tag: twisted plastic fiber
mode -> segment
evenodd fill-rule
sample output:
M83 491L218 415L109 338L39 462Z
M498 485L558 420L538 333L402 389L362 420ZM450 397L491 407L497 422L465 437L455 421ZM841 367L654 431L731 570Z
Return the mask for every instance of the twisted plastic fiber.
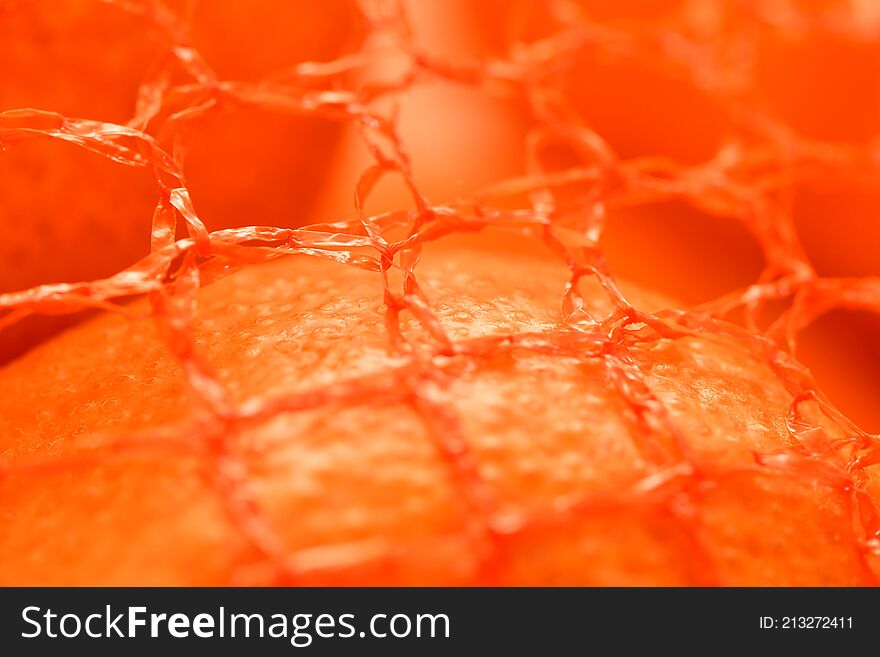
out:
M569 520L598 507L650 495L693 534L694 558L711 562L690 516L680 513L682 496L697 500L702 485L753 473L825 483L852 511L855 541L867 560L880 554L880 517L863 485L865 469L880 462L880 443L837 411L792 356L799 333L821 315L837 307L880 312L880 279L819 277L804 254L789 207L778 199L800 179L835 174L880 175L880 140L847 145L808 138L764 113L742 92L751 74L747 61L732 65L723 51L748 44L750 29L715 18L715 29L699 29L708 19L688 2L672 8L666 21L648 20L625 27L594 21L573 2L545 2L555 28L547 35L482 61L448 63L422 50L403 11L393 0L365 0L359 5L369 32L359 51L330 62L292 62L289 70L257 83L220 79L206 59L188 42L186 21L156 0L106 0L163 35L167 56L140 86L132 119L120 125L33 109L0 111L0 148L5 151L26 140L57 139L100 154L120 166L143 168L155 174L156 211L142 223L152 242L149 256L106 279L41 286L0 295L0 329L31 315L72 313L91 307L131 316L130 298L144 297L203 412L193 419L142 434L124 435L88 456L18 461L0 472L37 477L58 469L87 467L130 449L191 449L217 468L218 491L241 533L271 564L274 582L297 582L313 562L287 550L248 491L248 472L226 440L246 423L332 404L381 405L393 401L410 405L425 424L472 517L467 536L483 551L486 580L510 537ZM501 509L476 466L463 425L437 392L464 368L449 368L438 355L476 361L513 348L566 358L599 359L628 405L643 455L653 461L653 474L630 489L591 496L536 514ZM392 370L291 395L234 400L200 354L192 332L199 288L245 267L289 254L302 254L373 272L383 289L390 352L398 357ZM255 225L209 232L195 210L182 165L190 136L186 124L224 101L355 125L374 159L354 189L356 213L337 222L296 228ZM695 336L736 343L770 367L794 398L787 420L792 440L784 451L755 454L753 466L729 468L702 460L690 446L689 436L651 389L630 351L636 345ZM766 264L758 280L701 306L649 313L631 304L620 289L599 245L607 209L666 201L679 200L740 222L760 244ZM665 61L722 106L738 136L705 161L684 165L663 157L623 158L575 112L556 86L557 75L584 47ZM445 332L418 280L421 247L455 233L475 231L496 227L542 241L567 266L571 276L559 299L566 330L454 340ZM500 182L471 199L441 204L423 194L389 102L410 89L439 80L491 94L526 98L529 115L528 174ZM370 216L365 204L376 184L386 176L400 176L413 196L414 208ZM854 40L863 37L859 20L822 22L786 2L788 25L810 24ZM580 162L563 168L542 165L541 149L548 143L564 143L580 154ZM578 292L581 281L600 283L613 311L592 308ZM414 316L429 339L416 341L400 325L403 314ZM762 308L784 301L786 310L768 326L761 326ZM376 80L376 62L394 61L393 73ZM746 14L751 26L767 26L768 18L757 11ZM376 556L366 549L345 567L353 569ZM735 315L745 318L742 327L723 320ZM702 583L716 583L709 568Z

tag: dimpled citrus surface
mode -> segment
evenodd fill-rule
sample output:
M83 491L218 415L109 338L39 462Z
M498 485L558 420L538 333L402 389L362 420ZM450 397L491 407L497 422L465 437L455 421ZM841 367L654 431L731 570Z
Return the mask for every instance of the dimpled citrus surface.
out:
M10 470L3 482L2 583L118 583L195 584L286 581L322 583L731 584L856 584L873 580L854 538L849 495L842 483L802 471L756 467L754 454L785 453L793 444L785 420L793 398L756 353L718 337L651 338L630 348L632 363L688 440L687 461L664 429L643 430L593 337L569 335L555 308L566 268L540 258L461 246L427 252L418 273L440 324L463 351L459 356L429 341L416 322L401 322L422 356L389 355L378 274L298 255L245 269L201 291L194 341L238 405L265 398L277 399L275 411L219 422L188 398L179 369L152 323L109 316L92 321L31 352L0 373L0 446ZM663 301L635 292L630 297L659 310Z
M880 575L879 440L842 415L795 355L799 335L826 312L880 310L870 202L879 160L873 83L880 16L865 3L808 0L784 3L527 1L481 3L375 0L318 5L140 0L0 3L4 66L1 93L0 357L11 360L0 371L0 584L876 584ZM835 183L861 190L836 205ZM846 245L842 257L801 242ZM656 293L674 280L687 301ZM828 230L838 209L853 230ZM853 345L827 345L826 365ZM619 270L635 273L640 286L629 286ZM81 322L59 336L54 323ZM623 230L629 213L643 229ZM339 188L354 206L334 202Z
M171 81L185 81L188 67L207 80L221 76L238 80L260 79L293 62L331 59L357 47L364 34L359 14L350 0L330 0L319 12L301 3L213 1L199 6L189 18L186 37L182 33L186 2L117 4L92 0L11 0L0 5L0 110L35 108L69 117L154 129L181 107L170 102L157 118L149 114L149 90ZM156 183L146 168L125 166L59 140L28 140L5 152L0 162L0 294L47 283L72 282L109 276L148 254L150 250L150 217L157 204ZM190 147L184 166L189 188L198 195L200 215L210 229L240 226L250 212L277 226L306 224L314 186L326 172L307 152L332 152L339 130L338 125L230 101L219 101L186 120ZM59 316L34 318L7 331L0 345L0 362L7 361L69 321ZM183 40L186 50L168 51ZM193 105L205 103L206 97L192 98ZM3 127L24 123L9 118Z

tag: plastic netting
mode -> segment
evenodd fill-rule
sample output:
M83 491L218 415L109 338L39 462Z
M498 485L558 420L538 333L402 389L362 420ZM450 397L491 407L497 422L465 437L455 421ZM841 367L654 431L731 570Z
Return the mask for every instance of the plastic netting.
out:
M861 551L880 553L880 519L863 483L865 469L880 462L878 438L862 431L836 410L790 356L799 332L820 315L837 307L880 312L880 278L820 278L803 252L791 213L779 198L800 177L855 171L879 173L880 149L876 140L847 145L806 138L748 103L748 64L735 58L749 38L749 29L724 24L726 3L678 3L663 22L648 18L626 28L594 19L575 2L543 3L553 29L479 61L450 63L425 51L411 30L404 9L392 0L364 1L359 5L369 32L360 50L333 62L295 62L284 74L256 83L222 80L189 41L184 20L157 1L107 0L165 35L167 56L140 86L134 116L124 126L26 108L0 112L0 145L5 150L24 140L60 139L124 165L147 168L156 174L157 204L151 222L151 255L114 276L81 283L52 284L0 295L0 327L8 327L30 315L72 313L89 307L127 314L129 298L145 294L190 387L217 420L211 443L226 485L224 495L242 533L272 561L280 581L296 581L299 561L285 550L240 481L243 471L223 444L223 427L332 403L404 397L435 430L432 434L491 546L518 529L495 513L452 410L441 407L432 393L434 360L419 355L399 326L401 314L408 310L439 343L439 353L468 358L513 347L548 352L577 336L579 358L599 358L643 427L664 433L675 458L661 467L672 478L695 481L712 476L713 466L700 461L627 352L635 344L694 335L715 335L740 342L770 366L795 399L787 419L793 442L784 453L755 454L755 467L825 481L849 501ZM289 254L304 254L375 272L384 287L390 350L418 362L418 375L386 381L377 376L280 398L257 398L238 405L203 359L192 335L197 289L244 266ZM320 117L356 126L375 161L356 182L354 217L334 223L295 228L252 226L209 232L195 211L181 163L187 147L186 124L223 100L285 113ZM649 313L633 306L620 290L599 246L608 205L635 205L676 198L741 222L761 245L766 265L758 281L696 308ZM456 343L447 336L419 282L418 258L422 245L454 233L489 227L517 231L544 242L569 267L570 280L561 294L561 313L569 333ZM687 166L661 156L624 159L572 107L554 85L554 74L586 47L670 61L704 92L718 101L743 139L728 143L707 161ZM499 182L470 200L439 204L424 194L398 132L393 100L408 90L437 79L488 93L524 97L530 116L526 175ZM844 12L812 12L782 1L763 14L745 2L737 11L754 24L781 21L862 40L871 3L851 3ZM365 208L374 186L385 176L400 176L413 196L413 208L370 216ZM614 307L610 315L593 312L578 291L581 280L597 280ZM548 143L562 144L579 155L576 163L549 166L540 155ZM762 309L774 302L787 302L786 309L768 326L762 326ZM65 467L59 462L7 464L6 472ZM358 76L379 61L394 62L393 74ZM165 427L165 434L195 431L191 423ZM744 329L720 320L741 312Z

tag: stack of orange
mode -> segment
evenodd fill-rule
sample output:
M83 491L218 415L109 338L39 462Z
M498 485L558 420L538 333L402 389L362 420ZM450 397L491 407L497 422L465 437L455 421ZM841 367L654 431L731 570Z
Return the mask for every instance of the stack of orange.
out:
M0 359L0 584L335 584L866 585L880 578L880 441L857 425L877 427L877 377L867 356L876 333L880 294L873 226L880 92L874 98L879 16L857 3L804 0L760 9L748 3L537 1L304 3L37 1L0 3L0 111L0 230ZM818 382L792 352L798 335ZM826 313L861 312L836 323L813 322Z

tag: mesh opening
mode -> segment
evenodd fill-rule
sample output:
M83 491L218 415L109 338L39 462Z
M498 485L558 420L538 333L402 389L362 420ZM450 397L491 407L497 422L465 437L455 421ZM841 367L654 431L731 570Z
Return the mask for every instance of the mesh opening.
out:
M711 216L685 204L674 203L646 204L610 212L600 242L612 271L621 278L649 287L690 305L708 302L733 289L746 287L760 275L763 264L761 251L752 234L735 219Z
M880 344L880 317L869 311L837 308L820 317L803 331L798 344L797 358L810 368L820 387L833 399L845 399L848 413L858 424L872 431L879 428L872 412L876 402L876 391L880 385L880 357L875 350L866 350L863 345ZM828 345L836 345L833 350L828 350Z
M467 532L446 538L473 541L482 557L477 569L487 578L510 542L552 542L562 522L590 523L619 507L635 517L657 507L681 529L682 550L694 557L689 565L672 555L657 555L702 583L724 583L711 564L712 543L726 528L713 526L708 546L698 534L690 508L701 500L706 483L746 477L743 487L760 487L765 477L794 499L815 482L836 492L834 515L852 515L852 560L877 560L880 520L864 484L880 453L877 437L862 431L832 406L806 372L788 357L800 334L818 317L839 307L880 312L880 278L819 276L799 241L792 196L799 182L878 168L875 115L861 107L842 133L806 123L796 109L761 96L754 84L774 85L780 63L763 64L756 52L795 31L832 35L843 63L863 47L865 28L880 19L863 8L870 3L831 3L834 9L804 9L793 3L773 3L777 13L728 12L733 3L663 2L660 20L652 15L605 15L606 2L511 3L489 3L476 10L476 26L502 11L506 28L482 42L475 27L469 56L452 59L423 46L403 7L390 0L362 0L352 28L340 52L317 52L318 61L265 61L212 68L211 44L201 52L189 2L170 10L157 0L105 0L117 21L137 21L162 47L131 100L130 121L114 115L63 116L66 106L0 111L0 147L13 155L20 141L58 139L102 156L115 166L142 168L156 179L155 212L141 226L152 253L116 275L80 283L42 285L0 295L0 329L9 332L32 316L72 314L92 307L124 312L121 300L147 295L157 324L203 416L161 429L164 436L203 434L224 502L242 537L264 555L274 581L303 581L324 567L312 552L288 554L264 509L247 494L247 468L229 450L229 422L270 422L278 416L342 402L404 404L434 442L469 518ZM670 477L659 482L655 471L611 499L590 493L547 511L516 513L496 506L468 450L468 433L434 388L474 372L460 362L491 363L513 348L538 353L543 358L580 359L602 369L637 430L636 448ZM404 366L392 374L371 372L337 387L317 386L286 397L239 400L208 365L195 340L197 290L239 268L290 254L327 259L375 273L384 302L391 353L403 354ZM362 138L371 159L354 184L355 212L326 224L269 221L269 215L291 212L290 197L224 229L201 217L197 184L187 185L186 156L194 141L188 123L222 107L239 106L343 127ZM735 343L762 362L795 398L785 418L792 442L785 452L754 450L753 463L712 463L663 399L656 397L632 347L698 334ZM757 279L701 305L654 312L632 306L621 291L599 245L610 211L679 202L705 209L700 222L719 216L746 229L765 256ZM559 299L566 332L452 338L419 280L419 247L484 227L540 239L568 270ZM524 174L496 181L470 197L432 198L401 134L398 102L413 91L435 83L509 101L524 114ZM401 179L410 198L402 208L372 216L371 194L388 175ZM84 465L80 460L50 460L4 464L3 476L38 476ZM606 136L601 127L618 108L631 116L635 129ZM598 68L589 89L571 89L584 56ZM31 2L0 3L0 24L32 10ZM608 307L585 307L585 285L601 285ZM763 304L788 303L771 325L755 321ZM634 82L610 100L600 87L621 74ZM124 453L127 443L149 451L151 436L125 435L114 444ZM372 549L337 549L343 569ZM819 121L838 116L834 83ZM209 137L219 154L240 157L225 150L222 129ZM421 356L428 352L451 359L445 366ZM747 330L717 321L739 316ZM6 107L19 107L14 94L0 97ZM273 189L283 189L284 176L274 170ZM877 574L866 566L863 581L877 583ZM604 554L602 560L626 560L626 554ZM662 96L657 108L640 94ZM620 61L638 65L620 73ZM431 340L409 339L418 330ZM246 80L257 68L265 78ZM521 20L536 11L542 20ZM226 79L225 70L245 79Z

